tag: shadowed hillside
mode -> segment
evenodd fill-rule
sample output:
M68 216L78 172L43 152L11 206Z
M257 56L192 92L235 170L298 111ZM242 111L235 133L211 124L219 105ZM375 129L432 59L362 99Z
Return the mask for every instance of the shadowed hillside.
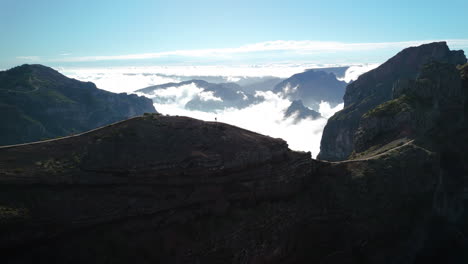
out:
M92 83L79 81L65 77L53 69L40 65L22 65L0 73L0 121L2 125L0 132L0 145L5 145L29 142L35 141L78 133L149 112L156 112L150 100L136 95L116 94L99 89Z

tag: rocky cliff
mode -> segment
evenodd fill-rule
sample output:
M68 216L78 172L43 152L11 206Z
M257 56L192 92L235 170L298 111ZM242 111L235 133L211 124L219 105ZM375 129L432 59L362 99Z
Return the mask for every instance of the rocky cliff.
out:
M116 94L99 89L92 83L79 81L65 77L53 69L40 65L22 65L0 73L0 121L2 125L0 129L0 145L23 143L73 134L96 128L108 124L142 114L146 112L156 112L150 99L134 95Z
M353 139L358 128L362 116L370 110L382 103L392 99L392 89L397 81L401 79L415 79L422 66L432 61L442 62L454 65L467 63L463 51L450 51L445 42L437 42L409 48L402 51L377 68L361 76L354 82L348 85L344 97L344 109L338 112L330 118L324 130L319 157L321 159L334 161L347 159L354 149L354 143Z

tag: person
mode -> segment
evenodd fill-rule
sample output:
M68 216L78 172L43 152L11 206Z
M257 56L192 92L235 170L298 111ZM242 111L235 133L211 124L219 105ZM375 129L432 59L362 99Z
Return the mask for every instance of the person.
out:
M217 122L217 117L215 117L215 122Z

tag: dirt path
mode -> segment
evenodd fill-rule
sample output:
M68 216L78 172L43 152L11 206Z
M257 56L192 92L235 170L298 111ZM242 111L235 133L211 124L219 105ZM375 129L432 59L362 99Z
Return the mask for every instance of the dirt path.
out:
M335 164L350 163L355 162L370 161L368 160L376 159L385 155L389 153L388 152L394 151L402 148L414 142L414 140L410 140L402 145L389 149L383 152L369 157L363 158L346 160L342 161L330 162L330 163Z
M17 144L12 145L0 146L0 150L5 149L31 145L39 144L48 142L52 142L70 138L78 137L84 135L92 133L101 129L104 129L133 119L139 118L142 116L137 116L124 120L120 121L104 126L97 128L84 132L81 133L68 136L65 136L57 138L39 141L27 143Z

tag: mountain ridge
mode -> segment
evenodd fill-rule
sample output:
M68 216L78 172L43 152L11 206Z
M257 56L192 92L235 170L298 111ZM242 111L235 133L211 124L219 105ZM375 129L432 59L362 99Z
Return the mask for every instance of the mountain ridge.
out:
M391 99L392 89L395 82L399 79L415 79L421 67L432 60L454 64L462 64L467 63L463 51L451 51L445 42L435 42L405 49L375 69L361 75L358 79L347 86L345 94L343 98L344 102L344 109L334 114L329 120L324 129L319 157L321 159L333 161L346 159L351 153L353 149L353 138L362 115L378 105Z
M41 65L29 65L25 64L0 73L0 107L3 113L2 117L3 128L0 132L0 145L22 143L78 133L117 121L148 112L156 112L150 100L136 95L116 94L98 89L92 82L81 82L74 79L69 79L51 68Z

